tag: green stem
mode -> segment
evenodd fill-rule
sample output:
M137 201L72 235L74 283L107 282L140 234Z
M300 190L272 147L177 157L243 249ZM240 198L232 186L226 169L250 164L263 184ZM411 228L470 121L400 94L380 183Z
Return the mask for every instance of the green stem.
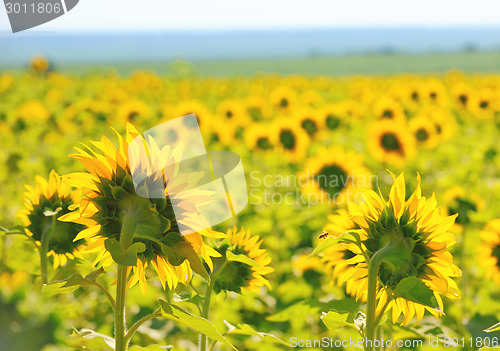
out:
M202 317L208 320L209 314L211 296L213 289L213 288L215 281L214 277L213 276L209 283L207 286L204 299L202 306ZM207 337L205 334L201 334L200 337L200 351L206 351L207 349Z
M162 316L162 312L156 312L154 313L146 316L142 318L133 325L126 334L125 337L126 342L128 343L131 339L140 326L147 321Z
M125 314L126 287L127 279L127 267L122 265L118 265L117 282L116 304L114 316L115 314L115 329L116 351L127 351L127 344L125 338L126 329Z
M41 275L41 280L42 286L47 284L48 280L48 260L47 256L50 239L51 236L56 223L56 215L52 216L52 221L50 226L46 226L42 233L41 238L41 244L39 248L40 261Z
M367 306L366 329L366 336L369 345L365 347L366 351L373 351L373 345L375 334L377 328L376 319L376 297L378 277L378 269L382 261L381 256L383 249L374 254L371 261L368 266L368 291Z
M116 302L114 314L115 320L115 336L116 344L115 351L127 351L129 340L126 340L126 314L125 316L126 305L127 266L119 264L117 274L117 281ZM120 234L120 242L124 251L126 251L132 244L136 226L136 223L131 215L126 215L123 220L121 233Z
M98 282L96 281L95 280L92 284L97 287L102 291L104 292L113 308L114 310L116 307L116 303L113 297L108 290L108 289Z

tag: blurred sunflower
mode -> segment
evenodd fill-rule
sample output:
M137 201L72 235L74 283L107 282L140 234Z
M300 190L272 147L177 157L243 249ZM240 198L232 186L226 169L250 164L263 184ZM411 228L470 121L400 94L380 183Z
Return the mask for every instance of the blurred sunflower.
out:
M303 184L302 191L306 193L317 194L322 203L328 203L337 205L344 204L355 201L357 196L365 190L372 188L371 179L371 173L363 164L364 160L363 156L359 155L354 152L346 151L339 147L322 148L315 156L307 159L304 169L298 175L299 179L305 178L307 181Z
M473 192L468 192L462 187L457 185L445 191L443 199L447 206L447 210L449 215L459 214L456 220L456 224L461 225L467 224L471 221L470 217L472 213L481 211L485 207L484 200L479 196Z
M473 89L468 85L462 82L453 85L451 92L452 98L456 105L461 109L467 109L471 101L473 101L475 93Z
M233 291L238 292L245 290L259 292L261 287L266 286L271 289L270 283L264 276L275 271L270 265L271 259L266 250L260 247L263 241L256 235L252 235L250 231L242 228L239 230L235 227L228 229L226 234L227 238L216 248L222 257L214 260L215 266L213 279L215 279L214 289L216 292L225 291ZM232 260L228 260L229 253L233 256L244 256L250 258L249 263L246 259ZM223 261L219 268L217 265L218 261Z
M273 144L271 143L271 139L269 134L269 130L264 126L260 125L253 125L253 126L245 130L244 138L246 146L250 150L259 150L264 151L273 149Z
M418 175L418 185L406 201L406 189L403 173L392 184L388 202L373 191L366 191L364 204L354 205L346 212L340 212L337 217L329 218L340 231L347 231L349 227L360 236L362 244L361 248L353 243L342 243L334 246L324 253L323 260L332 271L333 277L339 285L346 283L346 292L360 300L367 301L368 267L364 254L371 260L380 249L392 248L397 250L397 254L382 263L378 271L376 315L392 309L392 320L395 324L403 313L402 325L406 325L416 316L418 322L422 319L426 310L437 318L442 315L443 305L441 295L454 299L459 298L458 286L451 278L461 276L461 270L453 264L453 257L447 248L455 244L455 237L448 232L454 222L456 215L445 217L440 214L434 195L427 199L421 195L420 180ZM407 277L416 277L432 290L440 311L400 297L394 297L394 291L400 281Z
M186 283L190 281L193 271L203 274L199 255L204 259L209 268L213 268L211 258L220 255L204 243L202 237L197 229L200 219L197 215L197 206L211 201L210 192L202 190L178 194L201 179L201 174L178 175L178 168L167 166L179 162L182 156L182 146L171 149L168 145L160 149L150 137L147 151L151 159L153 169L161 170L145 180L140 189L151 192L158 191L154 198L140 196L136 192L132 177L135 172L145 172L140 168L148 165L138 164L139 169L131 169L129 157L138 157L128 152L130 143L140 134L131 124L127 124L127 130L125 138L118 134L119 148L115 147L107 137L103 136L100 141L92 142L96 150L86 146L87 151L76 147L77 153L70 156L82 162L88 173L74 173L68 176L71 184L82 189L84 193L81 203L77 210L64 216L60 220L82 224L87 227L77 235L76 240L85 239L89 240L88 251L97 251L98 255L95 262L104 265L112 264L116 259L109 250L113 241L120 241L123 228L130 229L122 222L131 217L136 223L131 244L140 243L145 244L145 251L138 253L135 265L128 265L128 288L138 283L144 293L147 288L146 268L153 266L164 288L167 284L170 289L176 287L179 282ZM192 228L193 233L183 236L179 234L183 228ZM174 214L173 205L183 212Z
M219 103L216 109L216 115L220 121L225 123L229 121L236 126L247 126L250 122L250 117L247 110L246 110L243 102L235 100L224 100Z
M439 143L440 139L435 128L432 123L427 117L423 116L417 116L410 120L409 124L409 128L411 132L414 136L417 146L421 147L425 149L432 149L436 147Z
M300 96L299 100L301 105L303 105L309 107L316 107L320 106L323 102L323 97L315 90L309 89L311 90L304 91Z
M318 112L319 117L322 119L321 124L325 126L329 130L335 130L339 128L344 122L342 116L342 111L341 107L337 104L330 103L323 106Z
M286 113L292 111L297 103L297 94L295 90L291 88L284 86L276 88L270 92L270 102L273 108L279 113Z
M83 225L58 221L63 215L70 213L73 208L79 204L81 195L81 191L71 189L53 169L47 180L39 176L35 176L35 186L25 185L27 190L24 194L24 208L18 212L17 217L21 219L25 227L25 231L27 235L33 238L37 244L39 250L45 250L48 256L53 256L53 266L55 270L57 267L66 265L68 259L72 260L76 257L81 258L82 256L80 252L85 241L84 239L76 239L77 235L84 227ZM42 248L42 240L47 234L49 239L45 248Z
M478 247L477 251L479 263L486 269L486 278L493 281L496 285L500 284L500 219L493 219L488 222L480 233L480 236L483 242Z
M442 142L450 140L453 136L456 130L457 125L455 117L446 109L440 107L429 105L424 105L418 112L418 116L421 117L426 118L431 121L434 126L437 135Z
M401 165L404 161L411 160L415 154L415 140L413 135L407 131L407 128L405 124L395 123L391 121L379 121L371 124L369 131L369 137L367 143L367 147L375 159L383 162L397 165Z
M303 108L295 112L293 117L305 132L312 138L318 135L318 132L323 129L324 125L323 126L323 121L320 116L315 109L309 108Z
M379 99L377 99L373 109L373 113L376 119L381 120L385 119L390 120L397 122L406 122L406 116L404 110L400 104L400 103L391 98L387 97L383 97Z
M300 162L305 156L310 140L306 132L303 131L300 126L286 119L277 119L271 126L270 131L271 143L277 147L290 162L295 163Z
M445 107L448 102L448 97L447 90L444 84L440 80L436 79L429 79L422 83L422 98L428 102L436 105Z
M37 74L43 74L47 72L49 68L50 65L48 60L47 60L44 56L38 55L36 56L35 56L30 60L29 67L31 71Z
M475 117L482 120L487 119L493 119L495 115L497 105L499 101L498 97L494 90L490 89L482 89L476 94L470 100L468 107L469 112Z
M47 108L41 101L37 100L31 100L24 103L12 112L13 116L15 120L14 129L17 130L24 130L26 127L28 125L35 122L46 122L50 119L51 115L50 111Z
M230 145L235 142L235 138L236 132L235 126L231 123L226 122L220 119L214 117L204 122L200 127L203 133L208 136L205 140L209 142L219 144L225 146Z
M123 103L118 106L116 113L116 122L120 125L130 122L135 122L149 118L151 114L150 108L144 102L137 100L131 100Z
M211 114L206 105L201 102L197 100L185 100L187 101L182 101L175 105L169 105L163 108L162 113L164 121L188 115L194 113L196 116L200 127L211 118Z

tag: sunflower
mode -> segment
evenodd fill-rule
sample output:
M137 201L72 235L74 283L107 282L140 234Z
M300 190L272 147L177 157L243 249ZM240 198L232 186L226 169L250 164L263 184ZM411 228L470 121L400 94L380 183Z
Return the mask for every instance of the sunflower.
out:
M210 112L206 106L201 102L197 100L187 100L179 103L175 105L168 105L163 108L162 113L163 117L163 121L165 121L184 116L191 114L195 114L198 121L200 127L207 121L211 118Z
M148 105L141 101L137 100L130 100L132 101L127 101L119 105L116 114L116 119L119 124L124 124L130 122L136 122L150 117L151 113Z
M38 55L36 56L35 56L30 60L29 67L34 73L39 74L43 74L47 72L50 66L49 62L44 56Z
M445 85L440 81L436 79L429 79L422 84L422 98L428 102L437 105L442 106L446 106L448 102L448 96Z
M292 121L291 123L288 119L278 119L272 124L270 130L271 144L276 145L278 151L282 153L290 162L296 163L301 161L305 156L310 140L308 134L302 130L302 128Z
M268 128L264 125L255 125L245 130L244 136L245 144L249 150L259 150L263 151L272 150L274 147L271 141L271 137L270 137Z
M317 107L323 103L323 97L315 90L310 90L304 91L300 96L299 100L300 100L301 105L313 107Z
M436 132L441 142L449 141L453 136L456 130L457 126L456 120L453 114L452 114L446 109L441 108L436 106L428 105L424 105L418 112L418 116L421 117L426 118L431 121L434 126Z
M490 89L482 89L475 95L470 99L470 103L468 107L469 112L475 117L482 120L494 118L498 101L497 95L494 90Z
M293 117L296 121L307 134L312 138L318 135L318 133L322 130L324 126L322 122L323 120L316 110L311 108L302 108L295 112Z
M443 198L444 201L447 205L448 214L450 215L459 214L456 220L456 224L461 225L469 223L471 214L475 212L478 212L484 208L484 202L482 198L471 192L467 192L463 187L457 185L445 191Z
M357 154L353 152L345 151L339 147L322 148L315 156L308 159L302 172L298 175L299 179L307 179L302 188L303 192L311 194L317 194L322 203L333 203L337 205L355 201L358 194L372 187L371 180L371 173L363 164L363 156Z
M76 257L81 258L82 256L80 251L86 240L80 239L76 239L77 235L84 228L81 224L59 222L57 219L70 212L73 207L79 204L81 193L79 190L72 190L53 169L47 180L39 176L35 176L35 186L25 185L27 190L24 194L24 208L18 212L17 217L21 219L25 227L26 234L34 239L40 251L42 248L42 236L49 235L49 240L46 249L48 257L53 256L53 269L66 264L68 259L72 260Z
M440 140L439 136L431 120L424 116L415 116L409 123L409 128L414 137L416 141L417 146L421 147L425 149L433 149L439 144Z
M367 256L371 261L376 253L388 248L397 248L397 254L381 264L377 274L378 279L376 290L377 302L376 315L392 310L392 322L396 324L403 313L402 325L406 325L416 316L418 322L422 319L426 310L437 318L442 315L443 305L441 295L454 299L459 298L458 286L451 277L461 277L461 270L453 264L453 257L447 249L455 243L455 237L448 232L454 222L456 215L446 217L441 214L433 194L429 199L421 195L420 176L415 191L406 199L405 181L402 173L394 182L387 201L372 190L365 192L365 203L351 205L348 212L340 212L334 217L328 218L332 222L326 227L337 232L332 235L337 236L343 231L351 230L360 236L361 246L350 242L337 244L324 253L323 260L332 271L333 277L339 285L346 284L346 292L362 301L367 300L368 272ZM394 297L395 289L400 281L408 276L417 278L432 290L440 310L434 309L401 297Z
M462 82L455 84L452 88L451 94L456 106L457 106L461 109L467 109L472 99L474 101L475 94L473 89L468 85Z
M493 219L488 222L480 233L480 236L483 242L478 247L478 260L482 266L486 269L486 278L500 285L500 219Z
M331 103L323 106L318 112L319 117L322 119L321 124L325 126L329 130L335 130L344 124L343 111L340 105Z
M271 289L270 283L264 276L275 271L270 265L271 259L266 250L260 247L263 241L259 236L252 235L250 231L242 228L239 230L235 227L228 229L226 235L227 239L223 240L217 248L222 257L214 260L217 267L218 260L224 262L214 270L215 279L214 289L216 292L223 291L233 291L238 292L245 290L259 292L261 287L266 286ZM247 260L227 260L229 251L233 255L240 255L248 257L253 261L253 265L245 262Z
M229 121L237 126L247 126L250 122L250 117L243 103L239 101L235 100L224 100L220 102L216 109L216 115L219 119L225 123Z
M372 123L369 129L370 136L369 137L367 146L374 158L382 162L400 165L405 161L413 158L415 154L415 140L413 135L407 131L407 128L405 124L397 123L390 121L380 121Z
M270 102L274 110L280 113L287 113L293 110L297 102L297 94L295 90L288 87L282 86L275 89L270 92Z
M164 194L150 194L153 198L141 196L136 192L132 176L137 173L142 174L144 164L139 164L137 169L131 169L130 158L138 155L128 153L130 143L140 134L131 124L127 124L127 130L125 138L118 134L119 148L115 147L107 137L103 136L99 142L92 142L96 150L86 146L87 151L76 147L77 153L70 156L79 160L87 170L87 173L75 173L68 176L70 183L82 189L84 193L80 206L75 211L64 216L60 220L82 224L87 227L78 234L76 238L89 240L88 251L98 251L96 262L105 265L111 264L115 258L108 249L114 240L120 241L121 233L126 226L122 223L128 216L138 222L131 242L145 244L145 251L138 254L135 266L129 265L129 288L138 282L144 293L147 287L146 268L153 267L157 273L163 287L175 288L179 282L186 283L190 281L193 271L200 267L198 254L203 258L208 266L212 268L211 257L218 256L217 252L204 244L198 225L205 227L197 215L197 206L211 201L210 192L200 190L181 193L190 184L196 184L201 174L186 175L178 174L178 167L165 167L177 163L181 160L182 144L172 150L168 145L160 149L153 140L149 138L148 151L152 164L160 171L144 180L139 189L151 192L158 191ZM186 229L191 233L183 236L179 234ZM174 213L174 203L182 212Z
M235 140L236 130L236 126L233 124L214 117L204 122L200 127L203 133L204 133L204 137L207 142L218 144L225 146L231 145Z
M397 122L405 122L406 118L405 112L400 103L391 98L387 97L382 97L384 98L378 99L373 108L373 113L376 119L381 120L385 119L390 120Z

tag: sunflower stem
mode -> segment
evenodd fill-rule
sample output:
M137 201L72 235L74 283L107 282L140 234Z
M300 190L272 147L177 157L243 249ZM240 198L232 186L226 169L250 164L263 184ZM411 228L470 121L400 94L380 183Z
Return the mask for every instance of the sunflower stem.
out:
M126 297L127 275L128 267L124 265L118 264L117 279L116 302L114 314L115 320L115 336L116 344L115 351L126 351L128 347L129 339L127 341L126 334L127 333L126 326ZM133 241L136 225L136 221L134 221L133 216L125 215L122 225L122 229L120 235L120 243L125 252L129 248Z
M215 281L214 277L213 276L206 288L205 296L203 302L201 310L202 312L202 317L208 320L209 314L211 296L213 289L213 288ZM207 349L207 341L208 343L207 336L204 334L200 334L200 351L206 351Z
M56 223L56 216L53 214L52 219L50 226L46 226L42 233L41 238L41 243L39 249L40 260L41 278L42 287L47 284L48 280L48 260L47 255L49 246L50 238Z
M371 261L368 266L368 291L367 306L366 329L366 336L367 342L365 346L365 351L373 351L374 339L377 327L376 308L376 296L378 277L378 269L382 261L382 255L383 249L374 254Z

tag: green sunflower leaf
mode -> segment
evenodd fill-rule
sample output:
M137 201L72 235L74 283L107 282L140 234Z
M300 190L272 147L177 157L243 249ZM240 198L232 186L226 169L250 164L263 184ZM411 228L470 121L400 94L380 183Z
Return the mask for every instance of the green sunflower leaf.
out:
M119 264L129 266L135 266L137 263L137 254L145 251L146 247L144 243L138 242L134 243L125 251L122 245L116 240L112 238L107 238L104 243L106 248L111 254L114 261Z
M494 325L484 330L484 331L488 333L491 332L500 331L500 323L498 323Z
M228 261L234 261L246 264L247 265L253 267L258 265L254 260L245 255L241 254L239 254L237 255L229 251L226 252L226 257Z
M5 233L5 235L13 235L17 234L26 235L25 229L26 228L20 225L18 225L8 228L6 228L2 226L0 226L0 233Z
M321 316L321 318L323 322L328 329L334 330L345 327L350 327L355 328L354 324L347 321L348 316L349 318L349 313L339 313L335 311L331 311L327 313L323 312Z
M204 266L200 258L197 253L189 242L186 241L176 242L172 248L178 254L188 260L193 271L201 276L206 280L209 280L209 275Z
M215 328L215 326L206 319L192 314L182 309L177 306L168 304L165 300L159 300L160 306L162 310L164 317L173 321L178 322L187 326L205 335L226 345L235 350L237 349Z
M325 240L315 248L311 254L309 255L307 259L308 259L320 253L324 252L324 251L340 242L344 242L355 243L360 240L359 239L359 235L355 232L346 232L342 234L339 237L335 238L332 236L328 236L326 240Z
M419 279L415 277L408 277L401 280L397 286L395 290L395 297L400 297L405 299L434 309L442 313L442 312L432 290Z
M115 349L115 339L106 335L98 333L95 331L88 329L83 329L79 331L74 330L73 335L69 339L69 345L73 347L78 349L89 350L112 351Z
M269 333L261 332L257 331L247 324L239 324L235 327L226 321L223 322L228 326L229 330L226 334L231 334L251 336L256 336L260 338L263 342L268 343L278 343L289 347L289 344L275 336Z
M155 345L151 345L144 347L137 346L133 346L128 348L128 351L162 351L174 349L172 345L165 346L161 346L156 344Z

